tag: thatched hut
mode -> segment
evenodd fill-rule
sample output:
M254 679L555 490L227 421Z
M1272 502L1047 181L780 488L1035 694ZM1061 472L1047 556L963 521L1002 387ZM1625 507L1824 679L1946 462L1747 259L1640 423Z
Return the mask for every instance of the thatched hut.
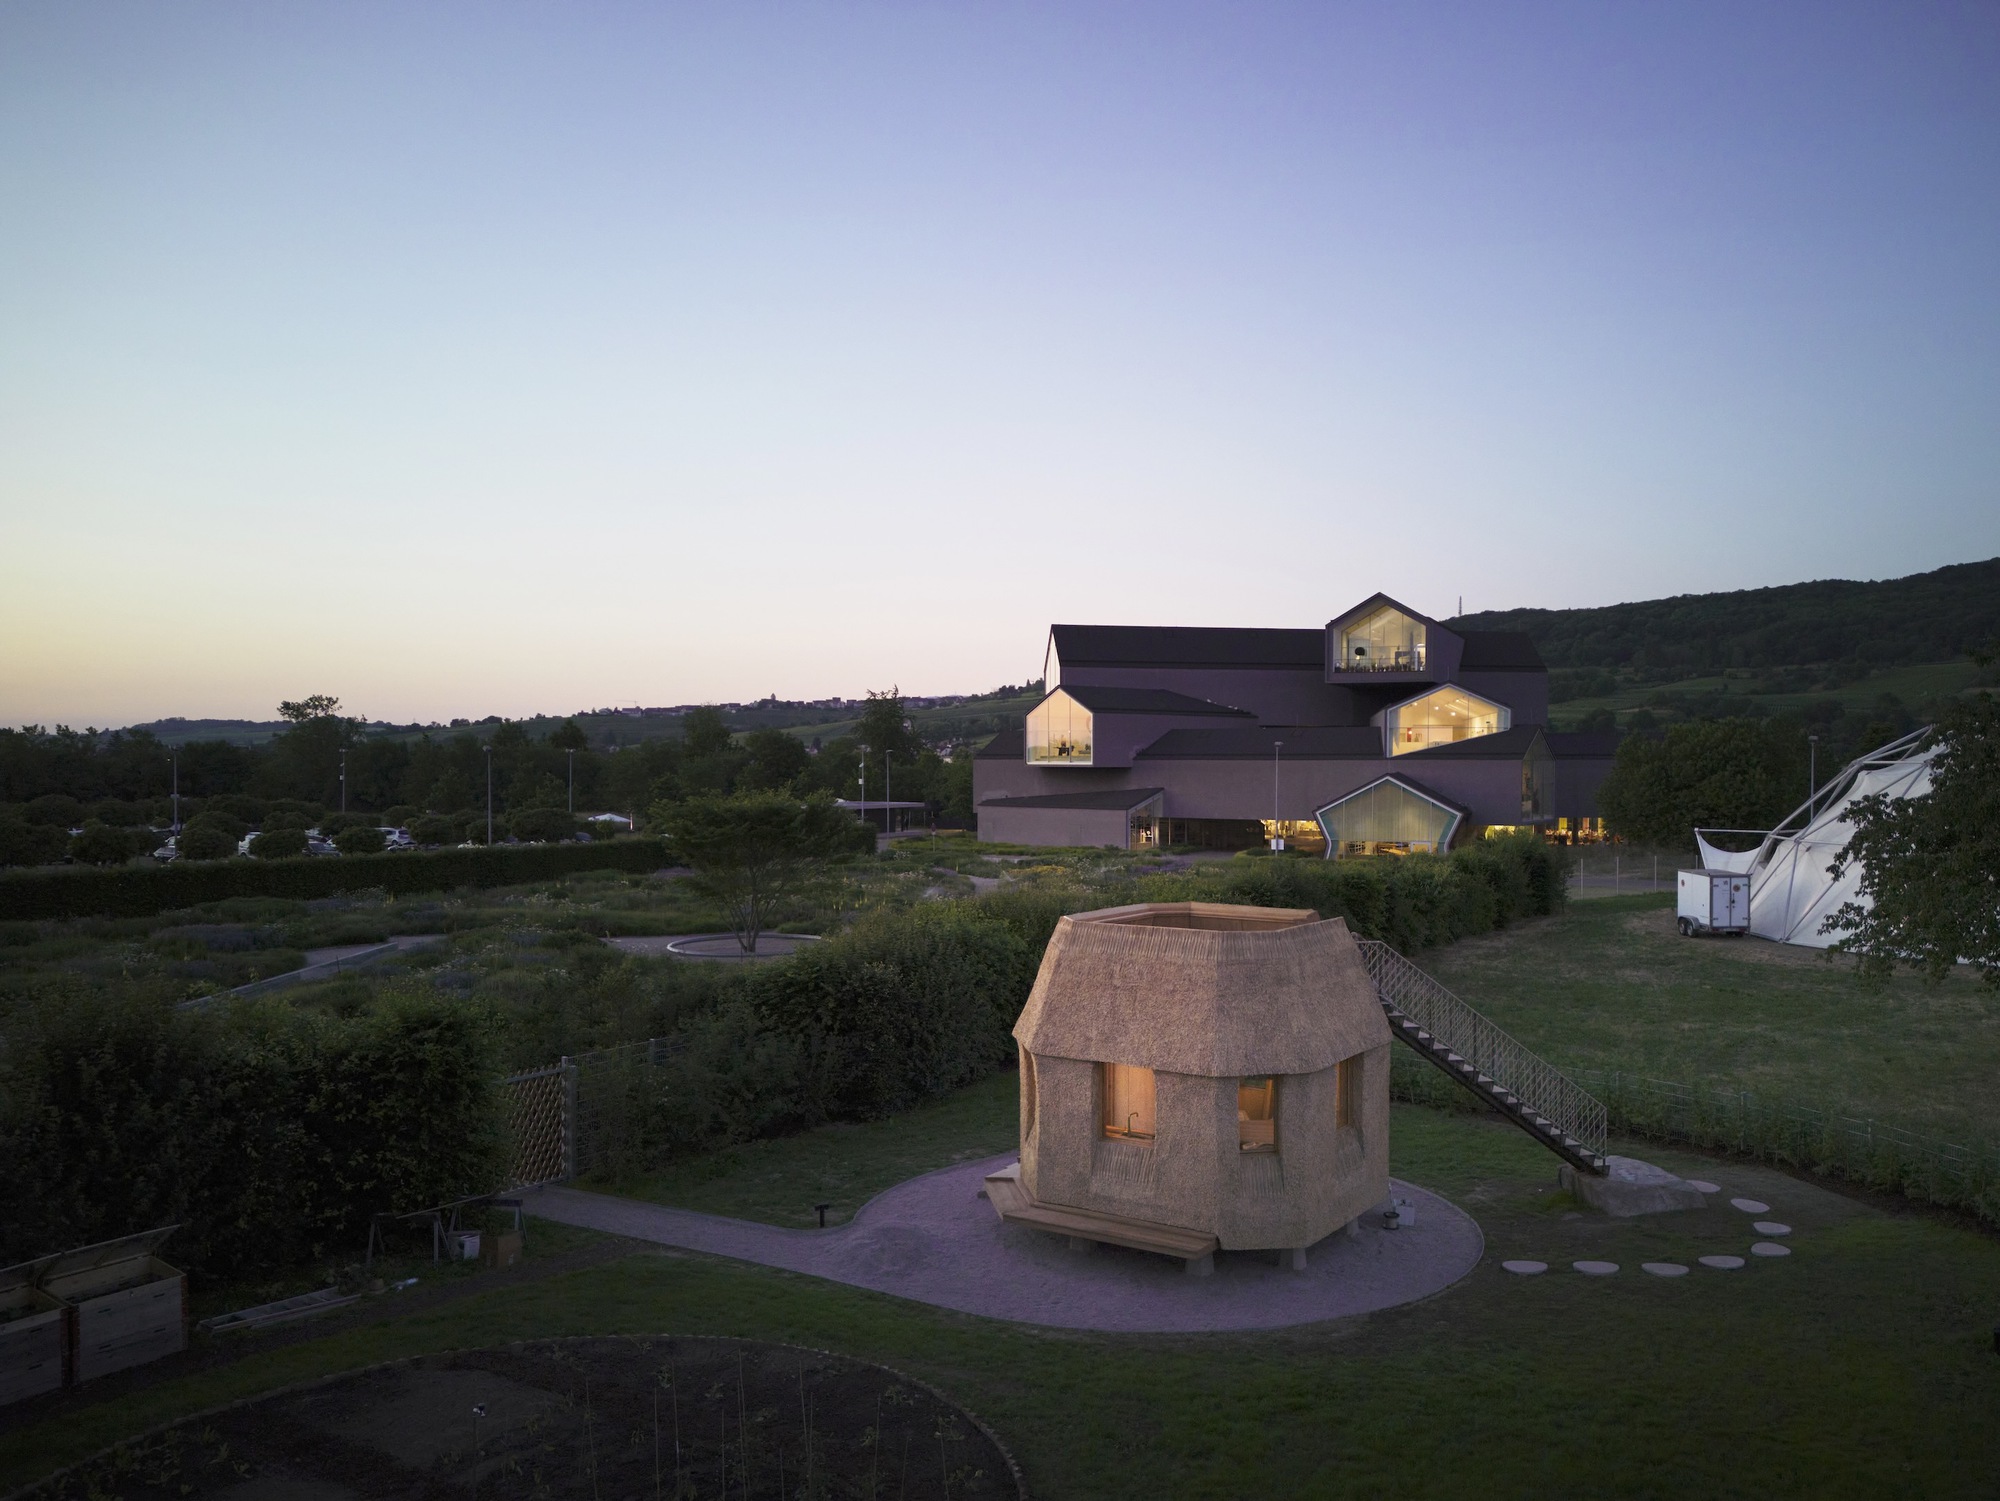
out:
M1289 1249L1300 1266L1306 1249L1387 1197L1389 1026L1346 924L1306 911L1173 902L1122 907L1065 917L1059 922L1014 1035L1020 1047L1021 1163L988 1183L1001 1215L1089 1241L1102 1240L1183 1256L1200 1271L1214 1249Z

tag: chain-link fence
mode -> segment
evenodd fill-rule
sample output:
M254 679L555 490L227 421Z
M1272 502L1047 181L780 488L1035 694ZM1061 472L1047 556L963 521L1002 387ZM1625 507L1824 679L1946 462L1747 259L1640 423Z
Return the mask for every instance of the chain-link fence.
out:
M681 1039L657 1038L564 1058L544 1068L519 1073L500 1081L511 1144L510 1189L573 1178L600 1168L618 1171L655 1157L666 1144L655 1140L659 1112L651 1108L662 1065L681 1051Z

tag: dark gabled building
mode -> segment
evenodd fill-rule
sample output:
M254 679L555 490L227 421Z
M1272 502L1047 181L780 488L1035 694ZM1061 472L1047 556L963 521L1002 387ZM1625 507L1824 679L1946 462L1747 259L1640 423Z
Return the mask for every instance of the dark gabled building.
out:
M1526 826L1562 835L1596 830L1595 794L1615 751L1616 736L1553 733L1547 729L1548 671L1525 633L1460 631L1377 594L1316 630L1058 625L1051 627L1043 677L1049 691L1019 728L995 736L975 758L974 783L981 839L1035 844L1140 845L1178 842L1241 848L1275 836L1333 854L1443 847L1481 830Z

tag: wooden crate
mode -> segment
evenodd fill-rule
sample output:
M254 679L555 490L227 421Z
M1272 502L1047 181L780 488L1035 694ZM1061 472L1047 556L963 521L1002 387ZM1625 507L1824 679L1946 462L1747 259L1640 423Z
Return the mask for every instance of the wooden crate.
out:
M63 1387L69 1379L70 1309L35 1285L51 1258L42 1259L0 1272L0 1406Z
M152 1254L175 1227L169 1227L66 1253L55 1260L41 1282L43 1291L71 1305L71 1379L80 1383L185 1350L188 1343L186 1276Z

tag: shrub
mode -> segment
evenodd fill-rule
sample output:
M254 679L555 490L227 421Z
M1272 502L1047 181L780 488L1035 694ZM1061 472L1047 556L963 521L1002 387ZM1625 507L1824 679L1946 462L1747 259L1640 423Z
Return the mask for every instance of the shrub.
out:
M177 839L176 847L180 858L192 860L212 860L225 859L234 854L239 839L214 823L198 821L184 827Z
M510 815L507 821L507 831L517 839L530 842L554 842L575 837L577 822L574 816L561 809L538 808L521 810Z
M69 837L63 829L49 825L26 822L17 817L0 818L0 866L28 866L54 864L62 861L68 849Z
M69 856L80 864L104 866L121 864L153 845L150 831L139 832L107 826L93 820L85 824L80 833L69 841Z
M335 845L342 855L360 855L381 853L386 845L386 838L379 828L371 824L349 826L343 829L334 837Z
M27 803L21 811L26 822L57 827L65 830L79 825L83 818L83 806L77 799L63 794L44 794Z
M248 852L257 859L275 859L304 854L307 844L306 832L301 828L280 827L266 829L253 838Z
M438 846L457 843L463 837L463 825L455 819L436 815L427 815L411 821L408 826L412 838L421 845Z

